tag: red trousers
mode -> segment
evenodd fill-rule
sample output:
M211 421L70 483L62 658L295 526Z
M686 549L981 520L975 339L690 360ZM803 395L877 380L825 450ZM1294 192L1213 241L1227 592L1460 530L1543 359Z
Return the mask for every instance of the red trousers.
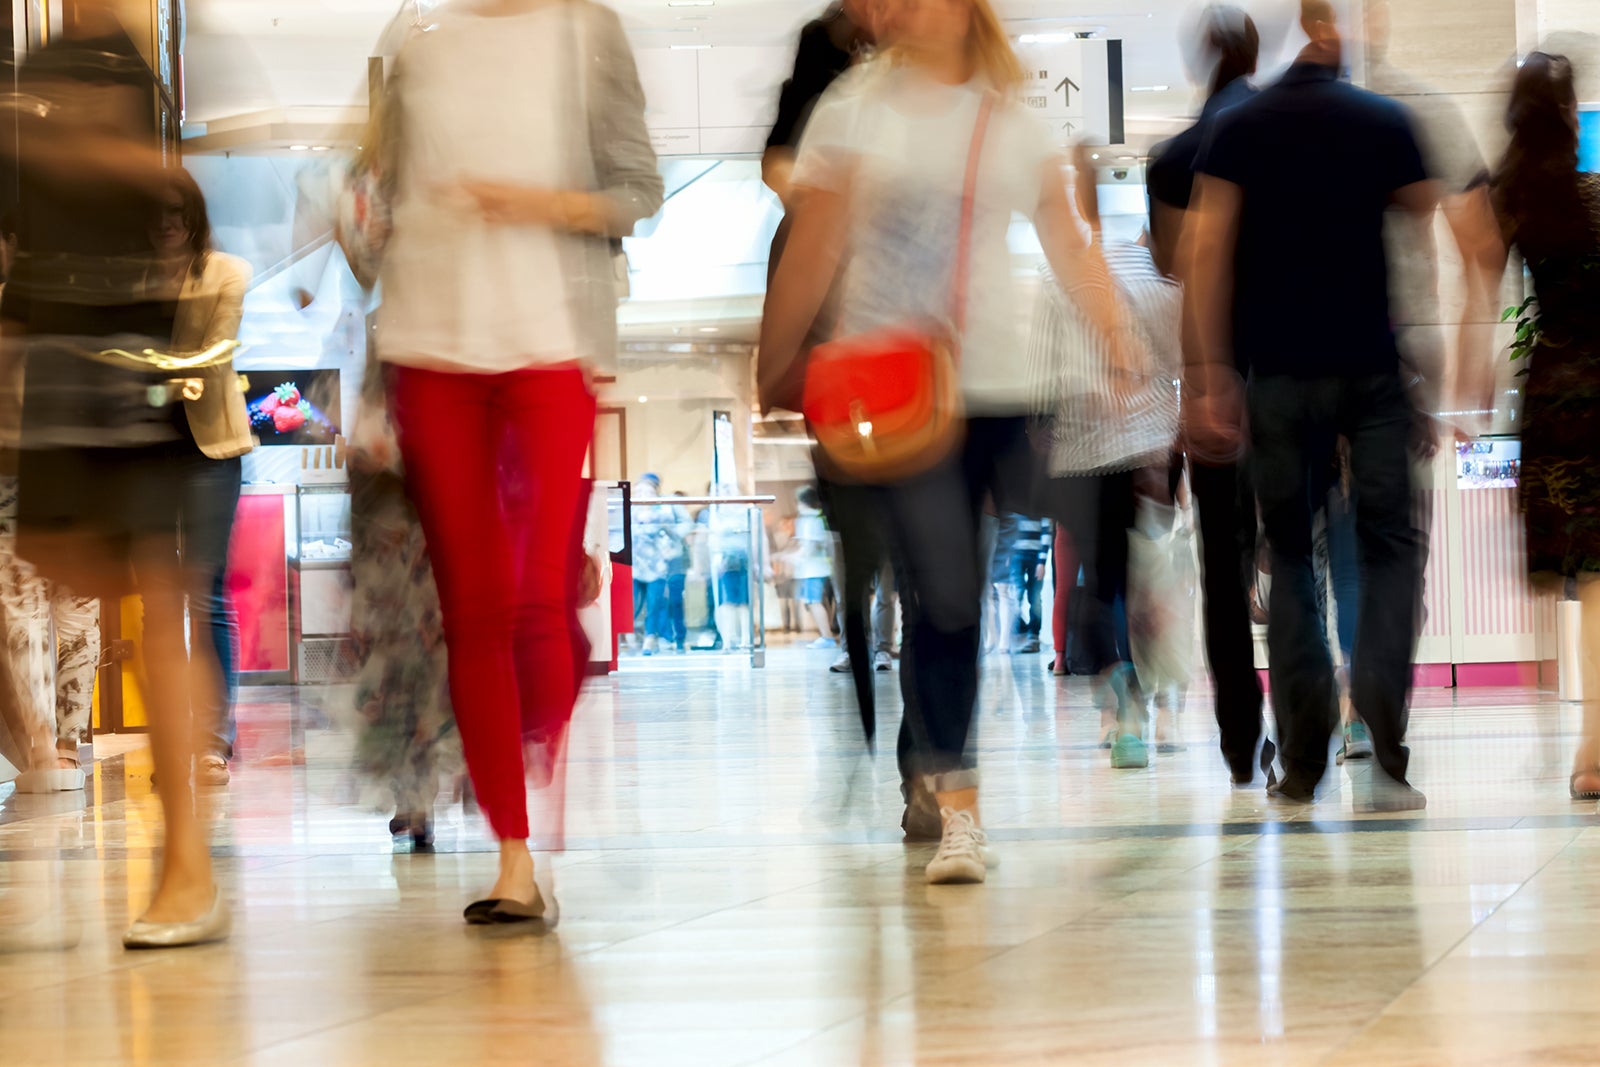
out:
M1053 549L1054 553L1055 591L1052 616L1052 632L1056 665L1064 665L1068 640L1068 607L1071 594L1076 587L1079 562L1073 545L1063 525L1057 522L1054 531Z
M409 487L422 524L439 593L448 654L450 692L467 762L479 802L497 838L519 840L529 837L523 741L554 740L568 725L586 669L589 647L578 620L583 542L590 488L582 470L594 433L597 404L582 370L568 366L489 375L400 368L395 377L394 414Z

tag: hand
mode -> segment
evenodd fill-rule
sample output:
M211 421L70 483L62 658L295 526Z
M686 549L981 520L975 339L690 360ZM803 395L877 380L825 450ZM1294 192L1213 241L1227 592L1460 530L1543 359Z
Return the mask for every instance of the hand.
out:
M457 189L465 196L469 207L477 211L488 222L518 225L522 224L551 225L555 223L560 194L553 190L485 180L469 180L461 183Z
M1035 568L1035 579L1041 581L1045 578L1046 572L1046 565L1041 563Z
M1188 450L1192 458L1205 465L1221 466L1236 462L1244 450L1244 400L1242 382L1231 368L1191 367L1189 389L1184 398L1184 431Z

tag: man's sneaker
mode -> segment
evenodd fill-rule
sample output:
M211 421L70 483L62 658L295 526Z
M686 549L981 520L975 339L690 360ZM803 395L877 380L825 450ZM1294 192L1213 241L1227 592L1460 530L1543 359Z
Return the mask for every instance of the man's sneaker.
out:
M811 642L808 647L817 650L829 650L839 648L838 643L835 638L828 636L822 636Z
M1426 796L1407 783L1396 781L1375 767L1371 779L1358 787L1353 802L1353 811L1364 814L1405 812L1424 810L1426 806Z
M1358 719L1347 724L1343 729L1344 741L1343 751L1345 760L1358 760L1371 759L1374 754L1373 744L1365 724Z
M1139 769L1148 767L1149 763L1148 747L1141 737L1124 733L1117 737L1111 748L1111 766L1115 769Z
M833 673L842 674L850 672L850 655L846 652L840 654L830 666L829 670Z
M1017 649L1017 653L1026 655L1033 654L1038 654L1041 650L1041 645L1038 639L1030 638L1022 643Z
M1313 804L1315 800L1315 787L1286 779L1273 781L1267 788L1267 793L1270 799L1292 805L1304 806Z
M986 839L983 831L979 829L970 811L945 808L941 810L943 828L939 849L926 869L927 883L934 885L959 884L980 884L986 879L986 865L984 855Z
M881 673L889 672L893 670L894 663L892 655L887 651L879 650L874 657L874 670Z
M194 776L196 785L202 787L220 787L228 785L231 777L226 759L222 755L208 754L201 757L197 763Z

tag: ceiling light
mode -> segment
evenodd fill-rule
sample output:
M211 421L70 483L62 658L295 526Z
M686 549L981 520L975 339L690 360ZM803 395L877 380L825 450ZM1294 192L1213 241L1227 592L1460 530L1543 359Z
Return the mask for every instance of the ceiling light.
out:
M303 144L296 144L288 146L291 151L309 151L311 146Z
M1096 160L1100 159L1100 153L1091 153L1091 159Z
M640 404L644 404L648 403L648 397L644 395L638 396L638 401Z
M312 147L312 152L324 152L330 150L330 146L326 145L317 145Z
M719 333L719 328L713 326L711 327L704 327L700 328L699 332L709 334Z
M1129 89L1130 92L1163 92L1171 90L1169 85L1150 85L1148 86L1134 86Z

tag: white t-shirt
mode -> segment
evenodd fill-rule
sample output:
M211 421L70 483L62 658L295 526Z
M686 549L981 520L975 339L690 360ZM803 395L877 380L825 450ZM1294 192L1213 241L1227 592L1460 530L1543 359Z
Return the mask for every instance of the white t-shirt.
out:
M848 259L840 292L838 331L841 336L931 318L944 322L950 319L953 274L968 157L983 90L976 82L958 87L940 84L915 71L874 63L841 77L818 104L803 138L793 176L795 185L841 192L853 173ZM1027 409L1026 346L1016 305L1007 233L1015 213L1033 219L1040 204L1046 165L1057 153L1046 127L1016 101L997 98L983 145L975 195L966 321L960 353L964 396L971 414L1019 414Z
M821 511L801 505L794 523L794 552L793 575L796 579L805 580L826 578L833 574L829 550L832 540Z
M577 110L572 16L566 4L546 4L515 15L485 16L459 0L430 15L434 27L409 39L399 58L404 123L402 195L393 212L394 231L381 272L384 297L378 318L379 341L385 361L444 370L493 373L573 360L577 344L556 234L544 226L491 224L452 190L464 180L479 179L543 188L570 188L566 123Z

